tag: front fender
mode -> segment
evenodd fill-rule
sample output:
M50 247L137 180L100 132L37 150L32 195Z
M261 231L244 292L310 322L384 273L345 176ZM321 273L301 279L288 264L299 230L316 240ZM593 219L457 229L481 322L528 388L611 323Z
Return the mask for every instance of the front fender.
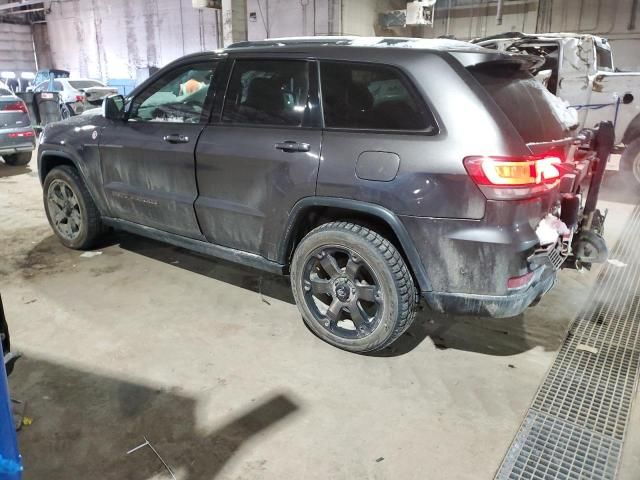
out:
M47 173L57 165L65 164L74 166L79 173L100 213L104 215L109 215L108 205L102 187L102 175L97 142L92 144L82 143L77 144L65 141L56 143L49 143L45 141L39 145L37 158L40 183L43 184Z

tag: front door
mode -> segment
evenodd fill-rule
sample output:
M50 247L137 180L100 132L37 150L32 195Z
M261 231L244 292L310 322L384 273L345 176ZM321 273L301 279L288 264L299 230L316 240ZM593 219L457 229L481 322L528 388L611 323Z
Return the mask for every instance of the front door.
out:
M206 122L216 66L216 62L212 60L185 64L167 72L132 99L126 119L114 122L102 129L99 140L104 188L111 216L120 219L197 239L203 238L199 228L194 209L194 203L198 194L195 173L194 153L196 144Z
M206 128L201 136L196 153L197 173L200 195L196 203L196 210L203 232L211 242L275 259L275 252L289 211L300 198L314 195L319 164L321 133L317 116L317 79L315 62L291 59L274 59L264 60L238 58L234 62L219 120Z

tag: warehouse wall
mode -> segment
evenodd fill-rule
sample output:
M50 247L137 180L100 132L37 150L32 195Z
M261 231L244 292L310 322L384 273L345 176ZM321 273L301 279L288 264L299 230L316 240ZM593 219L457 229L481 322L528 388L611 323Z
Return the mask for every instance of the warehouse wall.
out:
M248 40L260 40L271 37L322 35L339 32L339 3L334 0L316 0L314 9L314 0L247 0ZM336 24L333 30L329 20L330 4L338 5L333 17Z
M261 0L247 0L248 20L248 40L259 40L270 37L274 38L279 37L317 35L351 35L372 36L381 33L378 24L378 16L380 12L397 8L404 8L406 1L401 0Z
M51 3L51 12L46 16L52 61L54 67L70 70L73 75L100 78L104 80L119 78L137 79L146 77L149 67L160 67L187 53L218 48L218 19L214 9L194 9L190 0L90 0L66 0Z
M253 40L274 37L321 34L386 35L433 37L448 35L465 40L509 31L540 32L580 32L601 34L611 40L617 66L626 69L640 70L640 28L629 29L631 14L632 0L504 0L502 25L496 23L497 0L437 0L434 27L419 27L383 29L378 25L378 14L387 10L406 8L406 1L378 0L315 0L316 21L314 31L313 12L314 0L247 0L248 13L255 12L254 21L249 20L248 37ZM636 22L640 25L640 11ZM328 24L331 17L333 28Z
M578 32L598 34L610 39L613 47L615 64L620 68L640 70L640 56L637 52L640 46L640 11L635 28L629 29L633 0L506 0L502 25L496 25L496 1L468 0L439 0L436 7L434 27L421 28L421 35L427 37L436 37L442 35L452 35L460 39L469 39L509 31L523 31L529 33L538 32ZM450 3L453 7L449 12L447 8Z
M31 31L31 27L27 25L18 25L14 24L0 23L0 71L27 72L34 72L36 69L35 58Z

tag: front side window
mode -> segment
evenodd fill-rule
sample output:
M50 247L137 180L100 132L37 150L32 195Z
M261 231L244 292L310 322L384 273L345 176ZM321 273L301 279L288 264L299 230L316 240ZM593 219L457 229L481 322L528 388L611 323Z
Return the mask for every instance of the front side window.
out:
M294 126L301 126L309 112L309 65L307 61L287 60L239 60L235 62L225 99L222 120L229 123Z
M129 116L129 121L148 122L199 123L202 119L205 102L210 87L214 79L215 66L217 62L204 62L178 68L167 73L133 99Z
M435 122L423 102L413 91L408 82L397 69L388 66L339 62L321 62L321 80L325 126L334 128L425 131L432 134L436 129Z

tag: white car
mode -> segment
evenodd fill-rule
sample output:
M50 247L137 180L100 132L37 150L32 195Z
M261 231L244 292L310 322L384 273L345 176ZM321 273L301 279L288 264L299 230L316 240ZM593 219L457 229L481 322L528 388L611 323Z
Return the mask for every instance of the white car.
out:
M34 92L55 92L59 94L61 115L63 119L75 115L79 115L87 108L92 108L92 106L100 106L104 97L118 93L117 87L108 87L98 80L79 78L56 78L39 83L33 89Z

